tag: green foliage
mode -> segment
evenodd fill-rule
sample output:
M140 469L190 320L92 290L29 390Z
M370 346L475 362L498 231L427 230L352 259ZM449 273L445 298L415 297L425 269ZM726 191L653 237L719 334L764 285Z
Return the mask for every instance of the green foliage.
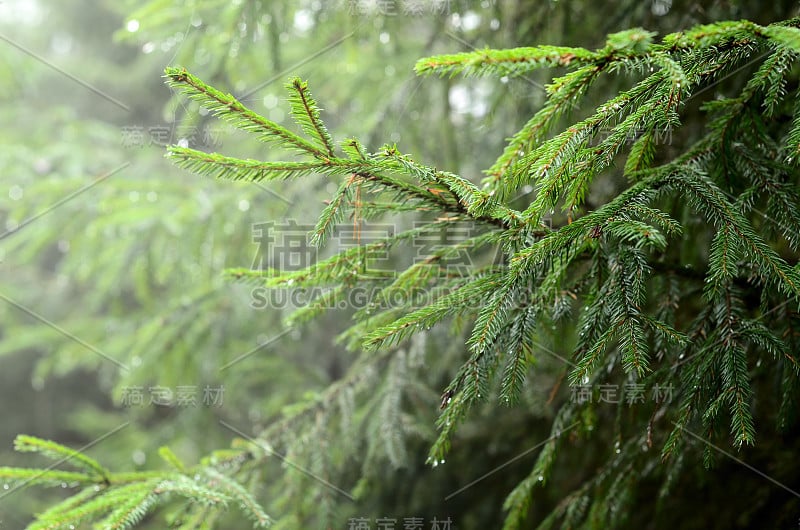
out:
M42 515L30 528L55 528L90 520L102 528L131 528L162 503L185 497L173 526L199 529L233 502L260 528L272 523L255 498L262 464L284 446L284 462L310 461L310 469L287 469L287 486L274 505L285 506L302 491L333 520L335 494L348 492L330 487L332 473L354 484L353 495L363 495L380 450L393 468L407 465L409 440L432 438L415 414L431 391L411 374L422 366L415 343L430 328L450 320L456 340L440 402L442 410L427 461L435 467L445 462L466 419L496 396L504 405L518 402L551 337L570 360L560 377L574 387L616 383L678 389L679 404L665 398L618 403L611 454L585 482L558 503L540 527L615 527L624 523L640 482L660 480L666 493L691 454L686 433L701 432L706 466L712 466L714 445L755 446L757 429L794 425L800 375L795 345L796 307L799 299L797 165L800 124L795 63L800 49L800 19L764 26L747 21L711 23L655 40L655 34L638 28L613 34L599 50L545 46L432 56L416 63L420 74L517 76L537 68L563 67L568 71L548 85L546 103L510 140L479 186L467 177L422 164L390 143L372 153L356 139L335 143L305 82L295 78L286 85L292 117L302 134L267 119L182 68L166 68L167 83L215 115L266 144L290 149L301 161L257 161L171 145L167 155L177 165L201 175L254 182L318 174L337 183L337 190L312 230L315 243L323 245L339 222L351 216L355 225L384 216L415 215L428 223L335 254L299 271L227 269L227 276L271 289L324 286L331 289L288 318L293 325L308 321L358 287L370 287L372 296L340 338L357 353L344 377L290 409L256 436L189 469L167 448L160 452L172 471L114 474L90 458L52 442L21 436L16 447L71 462L81 473L48 470L0 469L0 478L43 484L69 483L86 488ZM556 472L559 451L593 431L598 403L567 400L561 392L550 431L533 466L506 497L504 529L526 528L537 487L547 484ZM420 236L468 223L479 228L476 236L433 252L423 261L395 271L367 271L373 259ZM701 134L667 146L659 143L667 134L676 139L687 103L730 76L741 78L735 96L704 102L706 127ZM556 128L602 76L621 74L633 83L561 131ZM616 178L625 188L600 203L590 203L595 186ZM475 257L467 271L449 272L440 263L465 250ZM757 417L756 400L761 394L781 401L780 409ZM366 436L339 447L328 442L351 431L354 423ZM521 210L516 198L528 185L536 195ZM364 466L358 483L346 469L357 460ZM779 390L763 380L762 370L782 381ZM303 516L276 523L301 526ZM365 408L354 410L354 397L365 398ZM560 209L555 227L544 221Z
M769 173L759 170L769 157L763 150L787 144L772 135L768 122L787 98L784 81L795 53L796 21L764 27L747 22L717 23L666 37L657 45L651 32L635 29L610 36L604 50L546 47L480 51L421 59L417 64L418 73L501 75L519 75L533 68L561 66L573 71L549 86L549 101L511 141L481 190L465 179L418 164L391 145L372 155L360 148L337 158L306 85L296 80L289 84L293 115L311 141L271 127L271 139L284 139L311 159L306 169L335 177L349 174L320 220L317 236L321 238L342 208L355 202L350 188L359 182L369 182L373 194L392 193L394 202L435 208L455 221L465 219L483 223L502 240L507 266L484 271L477 269L454 285L434 276L427 280L450 286L449 292L423 307L404 307L399 318L393 307L367 319L381 323L362 337L367 350L396 346L419 330L454 315L472 316L475 325L467 343L471 354L444 393L439 437L430 454L434 464L443 459L456 426L477 402L488 398L499 363L504 363L499 396L509 403L519 392L535 349L537 314L553 314L561 290L570 289L585 300L580 336L573 354L577 361L569 379L574 385L599 380L599 367L620 361L623 372L634 380L664 385L678 382L686 392L676 426L664 444L664 455L671 455L681 434L695 420L709 426L717 421L726 402L734 445L755 443L755 427L751 409L753 397L748 356L763 347L777 358L794 359L786 344L745 305L738 291L743 282L763 290L761 311L776 310L775 296L797 300L800 290L798 273L754 227L741 206L755 204L765 189L756 182L779 175L774 188L791 193L792 167L773 162ZM712 307L683 332L653 313L653 301L662 296L654 279L680 273L669 268L670 238L681 234L685 227L663 208L670 197L679 197L714 228L705 274L703 300ZM767 54L738 99L706 105L712 117L707 133L673 160L655 165L658 155L657 135L680 127L679 111L685 101L755 54ZM554 121L601 72L640 74L633 87L600 105L592 115L550 138L544 138ZM641 133L626 157L625 174L635 182L617 197L592 212L580 213L591 184L624 150L627 139ZM179 164L204 174L225 175L232 164L252 179L261 178L249 161L238 162L173 147L170 152ZM589 510L591 519L606 520L621 507L597 511L611 497L622 503L633 483L620 471L608 478ZM506 528L516 528L527 513L534 478L525 479L523 489L509 497ZM266 285L323 280L326 269L351 257L340 253L320 269L269 279ZM193 95L216 94L183 70L168 69L169 81ZM214 97L210 110L239 125L251 114L235 102ZM502 201L529 183L535 186L536 197L523 213L509 208ZM570 223L549 232L539 224L550 209L560 205L569 214ZM541 455L532 477L546 474L554 459L555 442ZM302 166L271 166L272 175L296 176ZM700 344L686 340L700 329L713 329ZM360 279L336 274L328 278L348 287ZM382 289L391 289L390 279L367 278ZM683 370L670 367L688 354L692 360ZM585 513L586 497L578 495L571 500L585 506L568 517ZM578 262L590 260L592 268L579 274ZM768 112L761 118L755 108L761 104ZM790 204L789 196L779 194L777 200ZM659 345L658 359L653 359L653 345ZM782 133L790 142L797 132ZM601 129L610 133L597 141ZM389 246L403 234L381 244ZM384 418L394 409L382 408Z
M39 515L35 522L27 526L28 530L68 529L82 523L94 523L94 528L106 530L133 528L160 505L175 504L175 498L184 498L182 511L187 519L177 518L173 527L182 529L203 528L203 521L194 519L191 514L201 513L208 517L226 510L229 503L236 502L252 521L254 528L266 528L273 522L247 490L230 477L210 466L194 469L180 469L176 471L156 471L113 473L82 453L52 441L21 435L14 442L18 451L37 452L57 461L51 467L40 469L0 468L0 478L15 489L32 485L48 485L54 487L83 489ZM66 462L85 471L79 473L61 471L52 468ZM161 452L171 464L175 464L174 454L166 447Z
M760 151L783 143L772 136L766 119L775 114L788 95L782 88L795 51L796 20L764 28L747 22L717 23L666 37L660 45L653 42L653 34L639 29L613 34L602 51L548 47L480 51L420 59L418 73L501 75L519 75L533 68L563 66L573 71L549 86L549 103L520 131L489 174L494 176L481 190L464 178L420 165L391 145L372 155L359 148L337 157L306 84L294 79L288 86L293 115L310 141L273 126L257 128L269 132L261 140L283 140L309 157L308 165L273 164L267 169L275 178L313 171L345 179L318 223L317 236L320 241L345 206L356 207L351 188L367 181L377 201L390 192L394 202L438 209L452 223L466 218L484 224L502 244L508 265L490 270L477 269L454 285L435 275L426 280L449 286L448 293L421 307L392 308L365 319L381 323L362 337L367 350L393 347L419 331L454 315L472 316L475 325L467 343L471 354L444 393L439 440L432 446L431 462L443 461L458 424L477 402L487 399L502 362L499 397L508 403L516 398L535 352L536 314L552 314L561 290L584 291L581 331L574 353L577 362L569 378L573 385L600 380L599 368L619 358L623 372L636 381L667 385L678 381L686 392L676 426L664 444L664 455L671 455L681 434L694 421L715 425L726 403L734 445L756 443L748 356L763 347L777 358L794 359L783 340L744 305L739 285L743 282L764 289L762 312L777 309L774 295L796 301L800 291L799 274L754 227L741 206L755 204L765 189L756 182L779 175L774 187L793 194L785 179L795 174L790 166L772 162L769 174L759 169L770 156ZM712 309L682 332L653 312L653 301L662 296L654 282L654 264L663 278L678 272L669 269L670 240L686 229L663 208L669 197L680 197L715 229L704 276L704 300ZM657 134L678 129L682 103L737 65L766 50L767 56L737 99L707 105L717 116L710 121L708 132L674 160L655 165L658 155ZM544 137L554 122L599 73L620 71L643 75L632 87L598 107L593 114L549 139ZM602 492L586 508L587 497L576 494L560 513L572 520L606 520L620 512L634 482L623 469L596 483ZM616 198L592 212L580 213L591 184L624 150L627 139L641 133L626 157L625 172L634 183ZM203 100L221 117L252 131L251 113L229 98L225 99L183 70L167 69L169 82ZM171 147L170 153L180 165L204 174L260 179L256 164ZM554 463L555 440L542 454L526 484L508 498L506 528L517 528L527 512L532 488ZM318 269L269 279L266 286L324 280L327 269L354 256L340 253ZM336 274L326 277L346 287L367 280L382 289L401 288L411 269L394 280ZM523 213L510 208L501 201L529 183L535 186L536 197ZM550 209L561 205L571 223L549 232L539 224ZM686 340L703 328L712 330L699 345ZM399 402L381 407L381 417L392 419ZM693 360L681 371L670 367L688 354ZM607 464L610 468L633 465L620 456ZM731 182L754 183L745 192L729 187ZM584 259L593 263L588 273L574 271ZM553 429L558 434L569 416L563 416ZM387 246L406 236L400 234L379 244ZM390 455L398 451L396 437L391 436ZM762 118L755 112L759 104L769 111ZM610 133L597 141L601 129ZM796 131L783 134L791 141Z

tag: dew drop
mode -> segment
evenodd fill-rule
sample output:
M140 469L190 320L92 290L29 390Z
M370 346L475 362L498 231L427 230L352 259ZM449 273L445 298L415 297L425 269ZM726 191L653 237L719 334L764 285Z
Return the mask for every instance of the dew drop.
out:
M24 193L23 188L17 185L13 185L10 189L8 193L9 197L13 200L18 200L22 198Z
M145 464L146 460L146 454L142 451L138 449L132 452L132 459L135 464L140 466Z

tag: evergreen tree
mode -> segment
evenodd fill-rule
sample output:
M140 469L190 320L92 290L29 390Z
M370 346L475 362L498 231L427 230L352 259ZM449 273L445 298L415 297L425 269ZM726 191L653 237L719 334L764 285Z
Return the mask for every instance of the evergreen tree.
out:
M336 503L340 495L363 499L380 478L374 469L385 459L398 466L407 460L408 444L426 438L425 412L434 403L442 409L427 463L437 467L458 453L465 422L477 410L528 402L533 385L546 385L556 414L533 467L525 470L505 500L505 529L529 527L539 486L547 486L558 475L559 453L579 454L582 448L608 446L608 455L538 523L542 527L625 527L643 492L653 490L664 505L698 459L709 468L756 445L756 431L796 432L798 388L799 203L797 191L800 121L796 60L800 49L800 18L765 26L746 21L707 24L661 38L640 28L612 34L600 49L554 46L479 51L422 58L415 67L418 74L520 76L539 68L567 69L547 86L547 101L512 138L481 181L422 163L392 143L373 150L355 138L335 142L306 83L295 77L286 86L297 132L268 119L181 68L167 68L167 82L219 118L271 145L299 155L283 162L245 159L174 145L168 155L179 166L201 175L257 182L322 174L339 185L312 230L313 241L322 246L341 223L353 224L356 234L372 222L409 216L425 221L383 238L354 246L297 271L237 268L226 271L232 279L273 289L306 289L319 295L288 319L302 326L331 307L352 306L354 291L373 295L354 313L355 323L338 336L357 356L345 375L320 394L286 411L282 419L189 467L165 447L161 453L173 470L115 474L83 454L53 442L20 435L16 447L72 463L79 471L1 468L2 478L19 484L81 485L82 491L45 512L28 528L65 528L91 520L101 528L131 528L161 504L171 504L170 524L176 528L209 528L231 503L259 525L290 528L341 524L349 509ZM770 478L782 488L758 505L776 509L770 521L786 523L797 501L783 491L798 487L791 469L770 469ZM421 259L397 271L374 267L386 255L432 234L445 241ZM308 468L287 465L268 511L256 501L267 465L277 454L282 462L309 462ZM616 75L630 85L587 113L579 103L603 77ZM698 104L706 117L703 134L681 135L682 111ZM427 329L451 322L449 346L438 353L418 343L438 338ZM468 238L448 242L447 231L467 227ZM720 85L731 95L712 99L709 88ZM616 407L601 398L616 388ZM466 253L469 267L449 266ZM620 193L604 191L622 184Z

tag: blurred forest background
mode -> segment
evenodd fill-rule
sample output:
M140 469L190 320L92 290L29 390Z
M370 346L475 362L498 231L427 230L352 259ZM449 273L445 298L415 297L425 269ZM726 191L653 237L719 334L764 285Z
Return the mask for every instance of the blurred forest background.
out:
M478 180L509 138L545 100L543 87L555 72L543 70L519 80L417 78L411 69L419 57L486 47L501 48L538 44L601 47L608 33L639 26L662 35L699 23L745 18L764 24L796 15L797 2L638 0L612 2L515 0L390 2L336 1L3 0L0 4L0 344L0 463L34 467L35 457L13 453L13 437L22 432L80 448L113 469L146 469L158 465L157 448L166 444L189 464L243 435L253 435L320 396L322 391L343 377L355 357L335 337L349 325L353 308L332 312L311 323L288 327L283 319L290 308L260 303L251 286L227 282L220 273L227 267L249 267L261 259L257 226L272 221L312 225L337 185L313 178L265 184L214 182L177 169L164 159L164 145L174 143L262 161L281 157L176 97L163 83L163 67L178 64L272 120L288 123L284 84L291 74L307 80L337 141L355 135L372 150L393 142L415 159ZM433 329L418 336L408 348L408 358L419 357L416 399L396 421L403 425L404 440L387 439L378 451L365 444L362 461L344 463L335 476L354 499L335 494L305 496L304 482L286 483L280 474L269 475L258 494L271 515L289 517L286 527L323 527L331 520L344 529L348 518L405 518L452 518L455 528L492 528L502 517L502 501L530 466L531 455L446 501L448 495L548 437L554 408L550 395L561 361L555 356L540 356L518 407L497 409L494 403L475 411L458 435L451 459L435 468L425 464L450 360L461 355L448 330ZM778 512L772 484L730 460L721 459L714 476L703 474L699 459L682 478L677 497L660 501L665 508L654 518L656 488L641 490L641 513L631 515L630 528L732 528L761 520L796 526L797 514ZM540 491L532 509L537 522L594 467L613 442L598 435L597 451L565 455L549 487ZM21 529L63 492L37 489L4 493L0 488L0 528ZM353 437L382 437L381 391L370 400L354 400ZM768 473L776 473L792 453L775 455L768 431L744 459ZM298 465L311 468L315 455L336 451L337 440L314 439L312 430L306 449L290 456ZM594 105L617 91L619 80L608 80L590 96ZM234 512L224 528L246 528ZM158 516L141 527L164 528ZM691 136L692 107L682 130ZM567 354L555 341L551 351Z

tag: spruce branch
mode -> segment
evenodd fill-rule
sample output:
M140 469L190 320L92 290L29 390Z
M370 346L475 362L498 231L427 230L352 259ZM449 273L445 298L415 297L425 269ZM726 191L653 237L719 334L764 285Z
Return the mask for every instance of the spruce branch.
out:
M386 326L378 328L364 338L364 347L370 350L376 349L383 345L387 345L397 343L423 327L429 327L451 314L474 308L475 303L480 300L495 289L499 278L497 274L489 274L467 282L451 292L442 296L431 304L409 313Z
M52 441L42 439L28 435L19 435L15 438L14 445L15 450L21 452L32 452L39 453L51 459L56 460L60 463L66 463L84 470L106 481L108 480L108 471L95 460L78 451Z
M329 203L320 215L311 240L312 244L321 246L333 231L337 223L341 222L345 212L344 211L345 204L352 201L354 190L354 184L359 178L353 175L341 183L336 193Z
M257 182L264 180L283 179L288 179L311 173L328 171L331 166L330 162L263 162L255 160L235 158L178 146L168 146L168 155L177 166L200 175L221 179L237 181L242 180Z
M26 485L35 485L58 486L62 484L93 484L97 482L96 478L85 473L71 471L51 470L45 473L42 469L30 468L0 467L0 479L3 479L13 484Z
M339 158L306 84L295 77L289 84L291 112L307 139L260 127L282 145L305 152L308 161L259 163L175 148L170 151L182 167L216 177L255 180L318 173L338 179L339 188L319 217L313 236L320 245L349 212L355 221L400 212L436 212L440 216L428 226L345 251L298 272L230 270L231 276L257 281L270 288L325 286L326 290L292 318L300 324L340 302L357 282L375 288L377 296L354 314L355 323L338 337L342 343L365 350L348 374L324 393L300 403L264 432L262 438L280 440L297 457L311 454L296 438L331 439L333 421L358 422L370 439L364 445L365 469L381 459L397 467L404 464L410 417L403 409L408 389L430 390L409 384L409 352L398 344L452 316L472 329L442 397L437 436L428 458L436 466L449 451L453 437L474 406L496 391L506 404L519 399L545 323L570 326L568 350L577 363L567 374L572 385L627 381L680 387L682 401L676 406L661 400L648 410L637 404L628 415L616 408L615 450L590 481L567 498L545 522L578 526L589 520L617 525L634 495L636 479L628 470L642 468L665 480L662 493L673 484L685 457L684 433L696 422L711 439L730 436L735 447L755 443L757 378L751 364L753 352L767 352L780 368L781 421L786 422L799 387L794 334L782 312L778 324L757 321L789 297L792 303L800 297L800 271L793 261L798 247L795 178L800 141L800 106L793 103L800 20L764 26L745 21L710 23L662 38L638 28L610 35L601 50L542 46L504 50L486 50L421 59L415 67L418 75L519 75L537 68L565 68L568 72L548 85L545 105L508 142L479 187L469 179L419 162L390 144L371 154L355 138L341 143ZM588 434L597 412L591 404L565 403L558 394L560 380L550 396L559 405L552 433L532 471L507 497L505 528L522 528L537 485L546 483L555 464L560 435L578 418ZM479 222L480 235L447 245L395 274L358 275L368 259L434 230L466 221ZM738 94L701 104L708 128L692 137L692 144L663 147L662 135L679 131L689 102L736 73L742 80ZM628 84L571 126L555 128L603 75L626 74L619 80ZM191 78L179 78L191 97L209 103L245 129L257 128L245 109L221 105L226 96L197 88ZM500 260L448 274L443 264L463 251L481 253L490 247L501 250ZM619 175L629 179L621 191L597 206L585 201L593 184L603 178L617 186ZM518 189L530 186L536 194L522 212L509 206ZM567 221L551 229L541 223L560 206ZM664 468L638 447L660 444ZM354 411L353 396L372 388L360 417ZM433 299L392 301L409 290L425 292ZM327 476L331 460L314 460L314 468ZM707 244L707 251L686 252L695 241ZM247 449L255 462L266 457L254 449ZM706 447L703 461L710 465L713 455ZM214 489L234 499L234 491ZM632 425L640 434L626 435Z
M225 94L214 88L209 86L183 68L167 67L164 72L168 85L178 89L192 99L197 101L216 116L229 122L238 129L256 134L260 141L275 142L281 145L310 154L320 159L324 159L329 156L327 152L276 123L266 119L249 109L229 94Z
M272 522L256 502L231 478L222 479L212 467L198 468L209 477L205 480L193 469L186 469L169 449L162 448L160 454L179 471L111 472L92 459L58 443L21 434L15 441L15 449L24 452L38 452L46 456L84 469L89 473L70 472L53 469L0 468L0 477L11 483L19 482L21 486L40 485L55 487L68 487L85 486L82 490L38 515L35 521L27 526L28 530L57 530L73 528L82 523L93 522L98 529L132 529L147 515L175 495L217 510L225 510L229 501L238 499L244 512L252 517L258 527L265 527Z
M598 61L598 54L582 48L576 48L553 46L538 46L499 50L486 49L460 53L432 56L418 60L414 68L418 75L427 75L434 74L454 76L462 73L468 76L490 75L498 77L505 75L520 75L538 68L559 67L575 67Z
M286 85L290 92L290 96L289 100L294 118L302 128L306 134L314 138L326 152L329 157L334 158L334 150L333 141L326 127L320 117L320 110L316 102L309 92L307 82L295 77Z

